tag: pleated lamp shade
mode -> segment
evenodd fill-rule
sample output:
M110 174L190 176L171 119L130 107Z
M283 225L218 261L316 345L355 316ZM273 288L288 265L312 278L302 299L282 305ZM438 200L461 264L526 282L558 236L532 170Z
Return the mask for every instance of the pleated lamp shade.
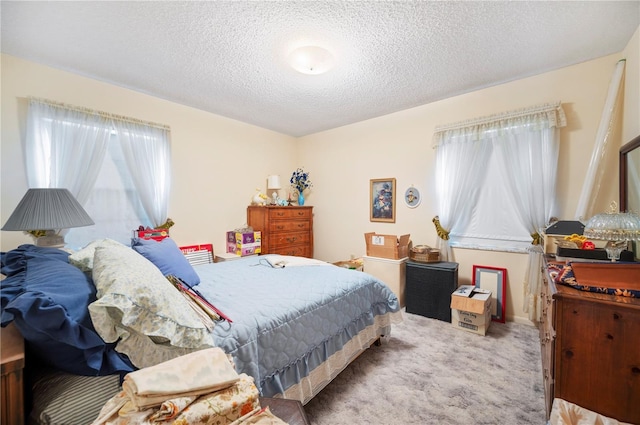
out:
M28 190L1 230L14 231L26 231L43 230L50 234L57 230L69 228L93 225L93 221L68 189L52 188L33 188ZM53 245L52 241L45 245Z

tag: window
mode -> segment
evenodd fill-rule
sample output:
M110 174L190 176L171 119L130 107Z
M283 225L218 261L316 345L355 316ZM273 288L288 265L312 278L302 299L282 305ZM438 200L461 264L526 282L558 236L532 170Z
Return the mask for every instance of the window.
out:
M151 226L151 222L143 208L140 199L140 195L136 189L126 163L117 135L113 132L107 144L107 150L95 184L83 206L94 221L96 225L70 229L65 238L67 246L74 249L79 249L95 239L109 238L127 245L131 242L132 231L140 226Z
M436 149L435 179L440 223L449 240L439 240L439 246L444 249L445 259L450 257L450 247L457 247L524 252L531 246L533 235L548 222L555 208L555 182L558 157L559 127L565 125L564 113L559 103L555 105L545 105L439 128L435 133Z
M36 188L67 188L85 208L96 224L92 226L67 230L66 241L72 247L81 247L93 240L101 238L111 238L126 244L130 242L132 231L141 225L154 227L166 221L171 178L169 128L165 126L44 100L30 99L27 120L25 156L29 187Z

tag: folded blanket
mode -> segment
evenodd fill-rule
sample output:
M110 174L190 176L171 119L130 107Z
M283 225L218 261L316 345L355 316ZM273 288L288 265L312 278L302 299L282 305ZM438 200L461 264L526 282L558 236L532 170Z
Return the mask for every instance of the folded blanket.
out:
M123 390L135 409L140 410L159 405L170 399L208 394L229 387L239 380L239 376L224 351L218 347L213 347L188 354L150 367L144 368L126 375L123 382Z
M142 410L134 409L124 391L111 398L102 409L98 417L91 425L149 425L170 424L209 425L213 424L220 425L238 424L254 415L260 411L259 394L254 382L253 378L243 373L239 375L239 380L230 387L200 396L180 397L166 400L162 405Z

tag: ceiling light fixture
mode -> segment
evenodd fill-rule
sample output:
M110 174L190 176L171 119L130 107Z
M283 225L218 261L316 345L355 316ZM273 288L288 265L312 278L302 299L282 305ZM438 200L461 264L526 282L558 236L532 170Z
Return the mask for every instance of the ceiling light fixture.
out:
M305 74L316 75L324 73L328 71L333 67L334 63L333 55L327 50L321 47L315 46L304 46L294 50L289 56L289 62L294 69Z

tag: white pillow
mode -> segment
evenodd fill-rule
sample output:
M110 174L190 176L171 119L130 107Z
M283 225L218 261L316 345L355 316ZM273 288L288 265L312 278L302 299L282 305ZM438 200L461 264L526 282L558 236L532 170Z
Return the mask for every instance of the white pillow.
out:
M94 253L97 246L126 246L121 243L111 239L101 239L90 242L83 248L69 256L69 263L77 267L84 272L91 272L93 265Z
M89 311L96 331L107 342L117 342L116 350L127 355L136 367L141 368L154 365L197 350L214 346L213 338L200 319L177 289L166 279L155 265L132 249L121 244L119 245L98 245L95 249L93 264L93 279L97 289L97 300L89 305Z

